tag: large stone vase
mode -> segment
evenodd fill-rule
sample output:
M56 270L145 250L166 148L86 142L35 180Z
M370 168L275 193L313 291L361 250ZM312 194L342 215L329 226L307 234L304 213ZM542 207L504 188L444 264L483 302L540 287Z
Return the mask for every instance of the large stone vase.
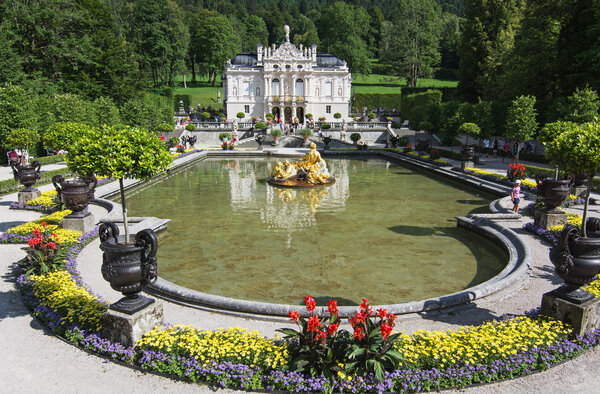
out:
M588 237L584 238L580 236L580 231L579 227L573 225L567 224L561 233L559 243L550 250L550 259L554 266L557 274L565 281L565 285L555 292L559 297L575 303L580 304L595 297L592 294L580 288L590 283L595 279L600 271L600 226L600 220L596 218L591 218L587 221L586 230Z
M545 173L539 173L536 175L537 193L538 197L543 201L546 207L546 212L552 213L557 212L557 208L569 197L572 180L571 178L560 180L548 179Z
M57 175L52 178L53 184L58 194L58 198L68 207L66 208L74 212L68 216L75 217L81 217L86 216L85 209L94 199L94 194L97 183L97 179L93 176L90 176L83 179L65 180L63 176Z
M332 140L332 137L328 136L324 136L326 137L323 137L324 147L325 150L327 150L329 149L329 145Z
M157 275L157 262L156 255L158 243L154 230L148 229L142 230L136 234L134 243L119 243L119 228L113 223L102 223L99 229L99 234L101 242L100 248L103 252L103 259L101 269L103 278L108 281L113 289L122 293L125 297L110 305L110 309L129 314L133 314L151 304L154 300L139 294L145 286L156 281Z
M461 154L464 161L472 162L473 161L475 152L473 146L463 145L461 150Z
M22 165L12 162L10 163L13 173L14 179L19 181L25 187L21 192L31 192L34 190L32 187L40 177L40 171L41 165L38 161L34 161L30 164Z

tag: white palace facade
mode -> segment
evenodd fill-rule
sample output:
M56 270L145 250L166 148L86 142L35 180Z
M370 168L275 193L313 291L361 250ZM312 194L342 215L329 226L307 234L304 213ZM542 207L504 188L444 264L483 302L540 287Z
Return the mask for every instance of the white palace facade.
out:
M305 114L312 113L315 120L324 116L328 122L335 121L334 114L341 113L343 119L349 120L351 92L351 75L345 62L330 54L317 53L317 46L312 44L311 48L297 47L289 42L289 26L284 27L287 41L278 47L274 44L270 47L257 46L257 51L238 54L227 62L223 77L224 105L228 119L234 119L239 112L245 113L244 121L248 121L255 116L264 119L267 112L281 117L286 122L293 121L296 116L301 123L305 118Z

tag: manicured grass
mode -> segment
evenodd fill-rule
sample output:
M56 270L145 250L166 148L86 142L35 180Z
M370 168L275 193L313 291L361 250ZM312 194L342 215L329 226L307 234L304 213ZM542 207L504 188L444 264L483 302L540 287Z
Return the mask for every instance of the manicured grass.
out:
M221 80L219 75L214 88L209 84L206 77L201 78L195 83L191 83L192 74L186 75L187 88L183 88L183 79L181 75L177 76L174 94L182 95L186 94L191 96L191 102L194 109L198 103L205 107L210 106L214 108L222 108L222 103L217 103L217 91L220 90L223 96L223 89L221 86ZM366 76L353 75L353 80L352 87L356 93L371 93L396 94L401 93L401 88L406 86L406 79L401 77L376 74L371 74ZM458 81L451 81L422 78L418 80L418 87L443 88L453 88L457 87Z

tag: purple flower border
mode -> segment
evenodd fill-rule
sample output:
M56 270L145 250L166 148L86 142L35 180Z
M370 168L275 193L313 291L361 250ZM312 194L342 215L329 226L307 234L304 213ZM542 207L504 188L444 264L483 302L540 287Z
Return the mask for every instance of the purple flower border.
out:
M584 336L571 339L562 339L547 347L530 349L501 360L495 360L488 364L473 365L466 363L443 369L405 369L385 373L383 382L378 382L373 375L355 377L350 380L329 379L323 376L315 377L307 376L297 372L281 370L262 370L257 366L251 366L229 362L201 362L194 358L145 349L136 349L102 339L98 332L89 332L75 325L65 327L58 312L40 303L33 294L25 276L21 274L16 280L24 301L38 318L44 322L50 329L81 348L109 359L126 363L131 366L152 372L174 376L191 381L232 388L298 391L382 392L387 391L414 392L444 389L490 382L501 379L512 378L548 368L580 354L587 349L597 346L600 342L600 328ZM80 237L77 243L69 248L66 266L70 275L78 285L86 287L77 268L77 256L85 246L98 236L98 228ZM537 318L539 308L525 314L531 318ZM509 320L516 316L507 316L499 320Z
M558 237L552 232L544 228L534 224L535 223L531 222L524 225L523 228L524 229L543 238L544 240L552 245L558 245Z

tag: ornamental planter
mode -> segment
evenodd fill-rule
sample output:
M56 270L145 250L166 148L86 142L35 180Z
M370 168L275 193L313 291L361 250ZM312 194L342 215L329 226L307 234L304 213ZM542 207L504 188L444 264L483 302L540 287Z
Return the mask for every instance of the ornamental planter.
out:
M329 148L329 144L332 140L333 139L329 136L326 136L322 138L325 145L324 148L326 150L330 149Z
M561 212L556 209L563 203L569 195L572 181L571 178L560 180L547 179L546 173L539 173L536 175L537 195L543 200L546 207L546 212L554 213Z
M553 292L559 297L578 304L594 298L594 295L580 288L590 283L595 279L600 271L600 219L594 218L589 218L586 225L587 238L580 237L580 228L574 225L566 224L561 234L559 243L550 250L550 259L554 266L557 273L567 284Z
M475 152L474 153L474 148L471 146L463 145L461 151L462 157L464 161L469 161L469 162L473 161Z
M572 176L573 182L572 187L576 188L577 187L582 187L587 185L587 174L583 173L579 173L577 174L573 174Z
M145 286L156 281L157 277L157 262L156 255L158 243L155 233L150 229L145 229L137 233L135 237L135 243L118 243L119 228L113 223L102 223L99 228L99 234L101 242L100 248L103 252L103 259L101 270L103 278L110 283L111 288L122 293L125 297L110 306L110 309L125 313L130 315L153 303L155 300L139 294Z
M34 161L30 164L24 165L16 164L12 161L10 164L13 171L14 179L19 181L25 187L21 192L31 192L35 190L32 187L40 177L40 171L41 165L38 161Z
M68 216L73 217L81 217L88 215L82 211L94 200L94 194L97 183L97 179L93 176L87 177L82 179L66 180L61 175L57 175L52 178L52 182L58 194L58 198L66 205L69 210L74 212Z

